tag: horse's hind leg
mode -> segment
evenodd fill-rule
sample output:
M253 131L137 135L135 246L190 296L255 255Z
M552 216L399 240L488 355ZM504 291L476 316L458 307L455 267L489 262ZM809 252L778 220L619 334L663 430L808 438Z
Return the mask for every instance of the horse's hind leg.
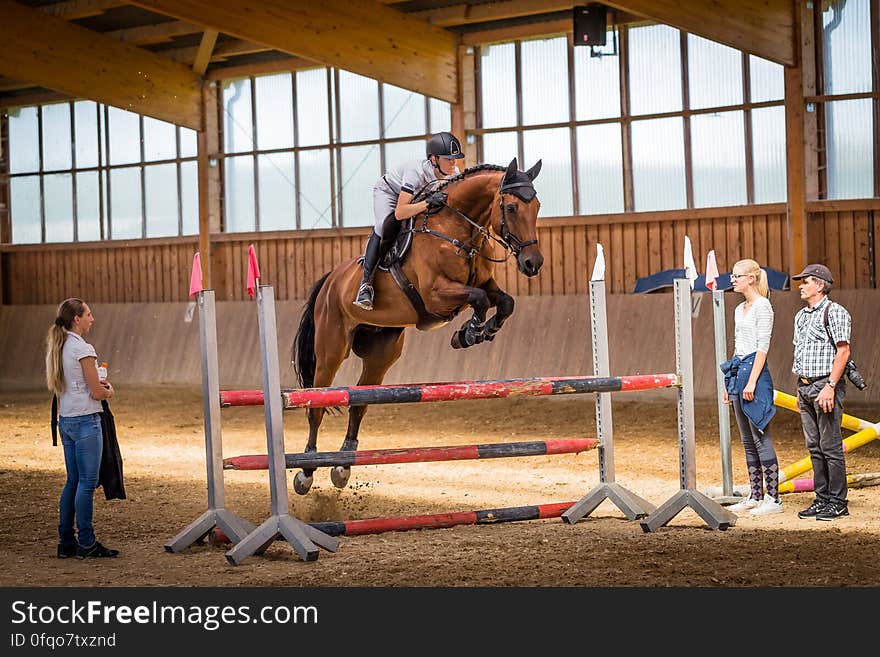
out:
M378 331L362 331L356 336L353 347L354 353L362 358L363 364L361 375L357 385L376 385L381 384L388 370L401 355L404 342L404 328L385 328ZM340 449L342 451L357 450L359 429L368 406L350 406L348 426L345 438ZM345 487L350 477L350 467L337 466L331 469L331 481L338 488Z
M309 424L309 438L304 452L316 452L317 435L324 416L326 412L325 408L309 408L307 412ZM304 468L294 476L293 485L295 492L300 495L304 495L308 493L313 483L313 475L316 468Z
M336 373L347 355L347 345L344 341L334 345L320 344L324 348L317 350L316 366L313 387L326 387L331 386ZM317 448L317 436L327 409L322 407L308 409L307 413L309 424L309 435L305 452L315 452ZM293 482L294 489L297 494L304 495L309 491L313 483L313 475L316 468L304 469L295 475Z

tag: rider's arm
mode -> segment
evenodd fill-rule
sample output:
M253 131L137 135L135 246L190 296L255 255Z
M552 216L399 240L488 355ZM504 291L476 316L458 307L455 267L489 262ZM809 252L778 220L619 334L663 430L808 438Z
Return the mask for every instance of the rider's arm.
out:
M395 211L395 218L399 221L407 219L423 212L427 209L427 201L420 201L415 203L411 203L413 197L412 193L401 191L399 195Z

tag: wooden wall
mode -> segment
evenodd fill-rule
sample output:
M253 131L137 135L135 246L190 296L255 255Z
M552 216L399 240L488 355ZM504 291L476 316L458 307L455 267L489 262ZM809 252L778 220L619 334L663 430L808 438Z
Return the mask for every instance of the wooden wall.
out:
M720 271L729 271L736 260L750 256L762 264L787 273L790 269L789 236L784 204L544 219L539 221L539 241L546 260L541 274L532 280L518 274L513 259L500 266L497 276L500 286L516 296L585 294L598 243L604 245L607 263L606 278L609 293L631 293L637 278L683 265L684 236L689 235L699 270L704 270L706 252L715 249ZM186 301L196 237L65 244L0 246L2 304L52 304L72 295L94 302L114 303ZM292 232L212 235L213 284L219 301L246 299L246 252L251 243L256 247L264 283L274 284L278 300L304 299L314 282L337 263L361 254L369 228L351 228ZM880 233L880 200L859 201L824 201L808 203L810 260L824 262L834 271L838 289L876 289L880 260L873 238Z
M515 311L495 340L466 350L451 350L450 339L465 317L430 332L407 330L403 355L389 372L385 383L497 379L542 376L581 376L593 373L588 295L520 296ZM102 360L108 362L110 379L123 395L123 388L159 384L201 385L201 373L198 329L199 317L194 301L169 303L92 303L96 322L88 338ZM607 308L611 372L616 375L661 373L675 371L673 294L660 293L643 295L624 294L608 295ZM55 305L0 306L0 390L44 389L45 334L54 317ZM226 301L217 303L219 370L221 389L252 389L261 387L260 340L254 301ZM854 357L870 387L863 392L847 387L847 403L877 402L880 383L880 335L874 322L880 302L880 290L835 290L832 297L850 311L853 319L852 346ZM803 305L796 290L771 293L775 319L768 362L776 388L791 394L795 393L792 358L793 317ZM701 399L712 399L716 396L713 306L710 294L694 294L693 345L695 395ZM294 388L297 384L289 357L304 303L293 300L277 302L276 315L281 386ZM674 417L676 395L672 389L615 395L614 402L665 398ZM334 382L338 385L354 385L359 377L362 361L353 355L344 362ZM729 291L725 296L727 351L733 350L733 310L742 297ZM593 399L584 399L586 406L592 407Z
M835 276L835 284L838 288L851 289L876 288L880 272L880 253L878 249L880 238L880 198L872 201L831 201L808 203L808 243L814 245L810 250L822 255L815 258L828 266Z

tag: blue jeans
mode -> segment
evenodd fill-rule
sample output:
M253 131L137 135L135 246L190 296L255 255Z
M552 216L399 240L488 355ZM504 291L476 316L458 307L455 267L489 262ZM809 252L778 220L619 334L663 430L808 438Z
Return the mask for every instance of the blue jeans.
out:
M67 479L60 498L59 527L59 541L63 544L72 544L77 541L81 547L91 547L96 540L93 528L93 495L98 484L103 445L102 429L99 412L87 415L74 417L60 417L58 425L64 451ZM78 528L78 542L74 535L74 518Z

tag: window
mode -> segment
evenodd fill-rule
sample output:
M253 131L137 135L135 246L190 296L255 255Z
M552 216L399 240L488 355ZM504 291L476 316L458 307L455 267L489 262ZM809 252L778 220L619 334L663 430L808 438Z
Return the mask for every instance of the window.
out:
M607 42L619 42L618 56L592 56L591 49L572 45L564 38L524 40L481 47L478 52L479 74L477 130L480 161L507 166L512 157L519 157L522 169L542 158L544 169L535 185L541 198L541 217L647 211L771 202L785 199L785 150L783 73L782 66L665 25L620 26L620 38L609 31ZM850 138L841 133L838 142Z
M343 70L320 68L226 81L223 86L224 202L225 231L230 232L309 229L339 226L367 226L373 224L372 187L384 170L408 159L424 158L426 140L431 133L449 129L451 115L450 104Z
M745 172L744 124L742 111L694 115L690 121L691 134L694 207L704 207L742 205L747 203L747 194Z
M634 115L680 111L682 107L680 34L678 30L664 25L652 25L628 30L629 52L630 111Z
M632 137L633 182L636 211L664 210L686 207L684 154L683 141L683 123L681 118L673 117L632 122Z
M828 171L827 176L827 197L835 199L852 198L867 198L873 196L873 142L872 99L855 99L825 103L825 109Z
M195 172L196 140L194 131L120 109L85 100L13 109L9 111L10 173L10 206L13 243L68 242L194 234L198 232L197 179Z
M872 73L872 56L880 46L875 40L880 29L871 31L872 18L880 22L880 12L871 12L871 0L822 0L817 9L821 16L821 42L819 48L825 96L816 103L820 125L825 127L819 136L819 196L830 199L861 198L880 196L880 177L875 153L878 137L875 133L876 117L880 112L880 88L875 88L876 80Z

